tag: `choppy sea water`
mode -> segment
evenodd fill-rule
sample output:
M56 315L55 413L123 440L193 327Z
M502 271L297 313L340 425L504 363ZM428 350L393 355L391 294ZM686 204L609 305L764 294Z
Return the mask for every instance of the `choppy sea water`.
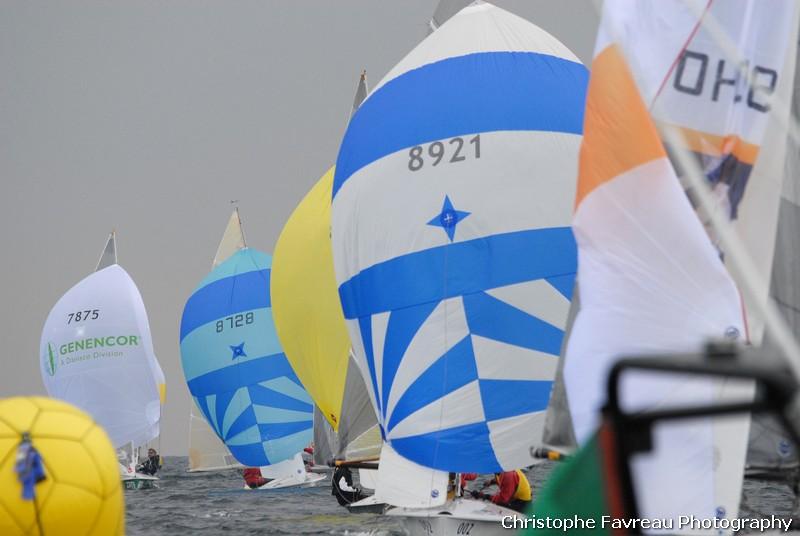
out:
M327 535L392 536L404 534L398 523L390 518L367 514L351 515L336 502L330 491L329 480L322 481L318 487L310 488L264 491L243 490L243 480L237 471L214 473L186 473L187 457L166 457L159 489L126 491L126 534L134 536L168 535L175 536L248 535L252 534L285 535ZM774 515L790 516L794 497L787 484L772 481L746 480L741 516ZM556 463L546 462L532 468L527 472L536 496Z

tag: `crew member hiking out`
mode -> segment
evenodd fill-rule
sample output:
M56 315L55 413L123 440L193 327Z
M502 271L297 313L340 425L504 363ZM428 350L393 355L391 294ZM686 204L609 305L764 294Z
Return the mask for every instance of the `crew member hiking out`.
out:
M332 477L332 495L334 495L341 506L346 506L354 502L361 500L364 496L359 488L354 487L352 473L348 467L341 465L336 467Z
M491 496L475 490L471 493L473 498L478 498L486 500L490 500L497 505L507 507L522 513L526 511L532 500L531 487L526 477L521 470L515 470L495 474L495 478L493 482L497 484L499 489L497 493Z

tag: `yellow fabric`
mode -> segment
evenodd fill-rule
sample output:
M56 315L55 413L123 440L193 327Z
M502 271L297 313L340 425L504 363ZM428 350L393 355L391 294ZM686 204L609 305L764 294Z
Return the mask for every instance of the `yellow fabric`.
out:
M158 383L158 388L160 401L160 405L163 407L165 403L166 399L166 384L164 383L160 383L159 385Z
M34 501L25 501L21 499L22 487L14 470L16 454L23 432L28 431L34 448L40 453L45 466L46 479L35 486L36 503L40 505L39 517L43 534L82 534L102 536L124 535L125 509L119 470L115 452L104 430L82 411L62 401L41 397L18 397L0 400L0 522L0 534L6 536L27 534L40 535L36 522Z
M516 472L519 477L519 483L515 492L513 499L525 501L532 501L532 493L530 484L528 480L522 471L518 469Z
M516 472L519 478L519 482L512 499L517 500L528 501L532 501L532 493L530 484L527 478L521 470L517 469ZM502 482L502 472L496 476L495 480L498 486L500 486Z
M338 431L338 426L344 391L350 342L339 299L334 272L330 232L331 198L334 170L333 166L313 187L296 208L281 232L273 254L271 277L271 295L272 311L278 336L282 347L297 376L334 429Z

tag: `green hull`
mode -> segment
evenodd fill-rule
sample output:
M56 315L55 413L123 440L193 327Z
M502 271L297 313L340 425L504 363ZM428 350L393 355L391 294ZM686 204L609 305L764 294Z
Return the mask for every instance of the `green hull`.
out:
M139 479L136 478L132 479L123 480L124 489L128 490L147 489L153 489L158 487L157 480L143 479Z

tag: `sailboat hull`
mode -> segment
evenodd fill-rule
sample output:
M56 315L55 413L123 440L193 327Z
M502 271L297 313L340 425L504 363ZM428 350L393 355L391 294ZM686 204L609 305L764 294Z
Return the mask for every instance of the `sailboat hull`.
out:
M273 480L264 485L255 489L262 490L281 489L291 487L313 487L327 478L327 474L306 473L306 480L300 481L293 476L290 476ZM245 486L245 489L250 489L249 487Z
M128 490L151 489L158 488L158 484L159 479L158 477L137 473L133 475L122 475L122 481L124 489Z
M399 517L406 532L412 536L454 536L458 535L481 536L490 536L508 534L508 530L503 527L503 519L507 519L506 524L510 525L508 520L517 517L523 517L518 512L487 502L462 498L451 501L442 506L428 509L393 508L386 512L386 516Z

